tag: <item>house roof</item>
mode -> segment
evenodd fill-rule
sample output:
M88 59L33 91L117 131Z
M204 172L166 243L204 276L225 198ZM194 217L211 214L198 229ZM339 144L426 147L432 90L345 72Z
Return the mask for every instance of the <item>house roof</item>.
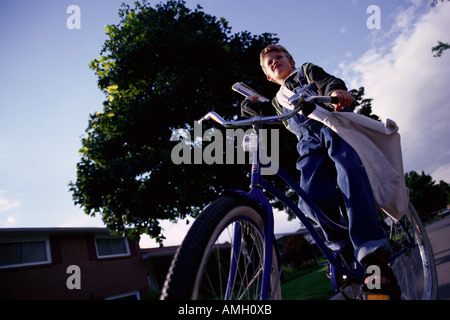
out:
M165 256L173 255L177 250L179 246L178 245L176 246L157 247L155 248L142 248L140 249L142 256L142 257L145 261L148 257Z
M140 250L142 254L142 257L144 260L150 257L165 256L170 256L176 253L176 252L179 247L180 246L176 245L174 246L161 247L153 248L141 248ZM225 248L230 247L230 243L226 242L218 245L219 248Z
M41 236L45 236L61 234L70 234L72 235L89 233L94 234L111 234L106 228L76 228L72 227L68 228L64 227L52 227L50 228L0 228L0 239L4 238L17 237Z

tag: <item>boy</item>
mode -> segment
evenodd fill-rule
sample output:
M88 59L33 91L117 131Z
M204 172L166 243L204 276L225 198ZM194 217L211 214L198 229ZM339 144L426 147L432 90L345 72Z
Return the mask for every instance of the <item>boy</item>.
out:
M318 222L324 233L327 245L331 250L346 253L353 251L354 257L364 266L379 265L382 273L381 283L383 288L392 291L391 298L399 298L399 291L394 275L385 262L391 253L390 245L380 225L375 202L366 172L357 154L348 144L329 128L321 123L306 116L313 110L304 110L285 123L290 131L296 134L299 141L297 148L300 156L297 162L297 169L301 171L300 185L325 214L334 221L340 222L339 197L343 199L347 210L349 229L348 233L337 232L326 225L320 223L305 203L299 202L300 209L312 219ZM282 45L269 45L260 53L260 62L267 79L294 91L309 85L318 95L338 96L339 103L333 105L335 111L339 111L353 104L353 97L349 94L343 81L327 73L320 67L307 63L296 69L294 60L288 51ZM276 96L271 102L259 102L256 97L247 97L241 104L242 113L245 117L274 115L275 111L280 114L288 111Z

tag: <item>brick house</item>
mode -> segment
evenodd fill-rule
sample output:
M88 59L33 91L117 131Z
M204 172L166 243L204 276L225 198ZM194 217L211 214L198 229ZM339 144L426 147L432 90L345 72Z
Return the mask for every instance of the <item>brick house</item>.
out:
M0 229L0 300L10 299L31 300L85 300L158 298L172 259L179 246L171 246L159 248L140 248L137 242L124 238L111 236L105 228L20 228L16 229ZM277 243L283 263L291 263L286 243L294 237L300 237L311 244L310 234L301 229L294 233L276 234Z
M58 299L62 300L85 299L141 299L143 295L149 291L149 282L139 246L136 242L125 238L111 236L105 228L20 228L18 229L0 229L0 299Z

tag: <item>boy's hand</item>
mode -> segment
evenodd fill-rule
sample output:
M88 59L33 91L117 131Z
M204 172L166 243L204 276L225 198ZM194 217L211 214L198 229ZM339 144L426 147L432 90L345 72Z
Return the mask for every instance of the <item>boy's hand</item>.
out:
M251 100L249 101L256 102L258 100L259 96L247 96L246 99Z
M352 104L354 100L353 96L346 91L344 90L337 90L333 92L332 91L331 96L336 97L338 97L339 101L339 103L337 104L333 104L334 108L335 106L335 111L338 111L346 107L348 107Z

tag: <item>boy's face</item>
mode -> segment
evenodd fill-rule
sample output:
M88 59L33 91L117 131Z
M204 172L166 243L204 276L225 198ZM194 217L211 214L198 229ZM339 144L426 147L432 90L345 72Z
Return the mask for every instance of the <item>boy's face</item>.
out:
M274 51L266 54L263 59L264 65L266 69L267 78L269 81L273 81L281 85L284 84L285 79L291 74L295 67L295 62L291 60L291 61L287 58L283 52L278 52Z

